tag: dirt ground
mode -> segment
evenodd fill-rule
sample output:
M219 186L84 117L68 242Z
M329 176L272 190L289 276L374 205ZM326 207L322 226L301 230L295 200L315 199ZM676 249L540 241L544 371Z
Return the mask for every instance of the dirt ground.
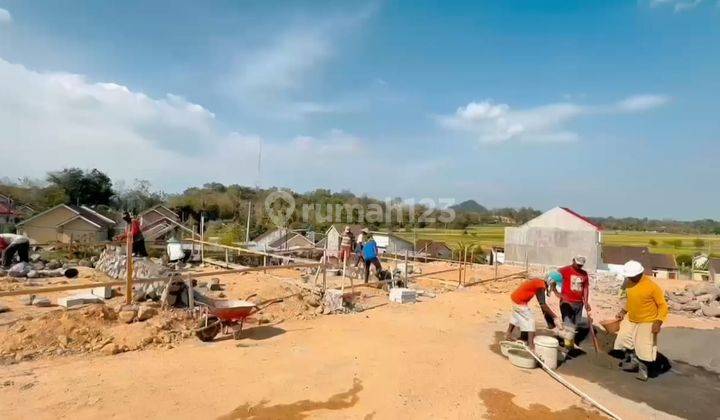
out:
M0 367L0 418L136 418L139 413L148 418L221 418L225 419L264 418L515 418L598 418L600 414L541 370L521 370L490 350L499 331L505 330L510 302L506 294L521 280L508 280L455 290L441 281L437 297L406 305L392 304L376 289L363 288L366 299L376 303L363 312L319 317L308 301L287 299L263 314L269 323L249 325L242 340L222 339L207 344L190 337L170 346L160 345L113 355L96 352L38 358ZM265 277L260 274L218 276L227 298L240 298L256 292L262 300L296 293L295 283L286 281L300 277L299 271L282 270ZM607 387L574 374L567 379L625 419L669 418L669 414L619 395ZM694 319L672 314L667 326L720 329L720 320ZM472 273L477 277L493 276L486 266L483 272ZM457 280L457 273L449 273L446 282ZM112 328L135 328L130 324ZM94 322L105 322L99 314ZM611 296L603 306L611 306Z

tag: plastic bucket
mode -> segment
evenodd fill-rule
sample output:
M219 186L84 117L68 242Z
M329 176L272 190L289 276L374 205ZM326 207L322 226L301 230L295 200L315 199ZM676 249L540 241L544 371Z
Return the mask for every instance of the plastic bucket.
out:
M556 369L558 364L558 350L559 344L556 338L548 336L536 336L534 339L535 354L539 357L548 368L552 369Z

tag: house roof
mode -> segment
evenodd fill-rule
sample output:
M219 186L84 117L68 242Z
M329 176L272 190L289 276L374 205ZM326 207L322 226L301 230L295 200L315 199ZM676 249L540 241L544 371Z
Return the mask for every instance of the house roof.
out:
M613 264L620 265L624 264L628 261L633 260L640 262L645 268L646 273L650 273L654 269L677 269L677 264L673 256L668 254L651 253L647 247L625 246L612 246L604 245L602 251L603 261L607 264Z
M602 249L602 260L607 264L622 265L631 260L637 261L641 263L645 269L646 274L652 274L652 263L650 257L650 253L648 247L620 246L611 246L605 245Z
M661 268L666 269L677 269L678 267L675 259L673 255L668 254L650 253L649 255L652 268L655 269Z
M451 250L449 246L443 242L438 241L434 241L425 239L426 240L420 240L416 241L416 251L421 252L425 251L432 254L435 254L439 252L443 249Z
M307 242L308 246L314 246L314 244L306 237L302 235L295 232L289 231L284 235L280 238L267 245L271 248L279 248L283 247L286 243L295 238L298 237Z
M102 228L103 226L81 215L76 215L78 216L73 217L62 222L57 225L56 226L56 227L60 227L65 225L75 220L82 220L98 228Z
M569 208L565 207L561 207L561 209L589 224L596 228L597 230L601 231L604 229L598 224L593 222L586 217L576 212Z
M59 226L63 225L80 216L85 220L98 227L110 227L116 224L114 221L85 206L77 206L64 204L60 204L53 207L17 224L20 225L24 225L39 217L63 207L68 209L76 215L58 225Z
M4 203L0 203L0 215L11 215L13 216L18 214L12 210L6 205Z
M357 237L361 232L364 227L363 225L357 224L348 224L334 223L328 230L328 231L334 228L338 233L342 234L344 231L345 226L350 226L350 229L353 234L353 235Z
M281 230L285 232L289 229L285 228L277 228L268 231L258 236L251 241L258 243L256 242L258 242L278 231Z
M176 213L164 205L160 204L155 205L151 207L152 208L147 209L139 214L139 216L141 216L150 212L155 211L162 214L162 212L158 210L162 209L178 218L178 220L180 216Z
M710 258L709 261L709 269L714 272L716 273L720 273L720 258Z

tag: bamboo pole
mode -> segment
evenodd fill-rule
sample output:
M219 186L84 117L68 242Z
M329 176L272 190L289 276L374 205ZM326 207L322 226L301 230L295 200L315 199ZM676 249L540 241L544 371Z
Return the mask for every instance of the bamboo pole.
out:
M324 251L322 259L322 266L321 264L322 272L323 294L327 290L326 275L327 259L327 255L325 251Z
M133 269L134 271L133 262L133 258L132 245L133 241L132 226L132 219L129 225L128 224L126 235L126 287L125 300L127 305L132 304L133 292Z
M0 292L0 297L18 296L31 294L35 294L86 289L105 286L121 286L127 284L125 279L111 281L87 283L45 287L34 287L9 291ZM247 267L249 268L223 270L201 273L197 273L189 274L194 278L211 277L230 274L235 274L247 272L261 271L264 267ZM280 266L270 266L264 269L268 270L301 268L310 267L321 267L321 263L303 263ZM134 279L133 284L144 284L170 280L176 276L165 276L147 279Z

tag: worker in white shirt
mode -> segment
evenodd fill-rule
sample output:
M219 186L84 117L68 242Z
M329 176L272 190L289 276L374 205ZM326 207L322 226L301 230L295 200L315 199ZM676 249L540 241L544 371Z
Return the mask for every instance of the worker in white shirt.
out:
M3 267L10 267L16 254L17 254L21 262L29 262L29 255L30 243L28 237L21 235L8 233L4 233L0 235L0 251L2 255L1 263Z

